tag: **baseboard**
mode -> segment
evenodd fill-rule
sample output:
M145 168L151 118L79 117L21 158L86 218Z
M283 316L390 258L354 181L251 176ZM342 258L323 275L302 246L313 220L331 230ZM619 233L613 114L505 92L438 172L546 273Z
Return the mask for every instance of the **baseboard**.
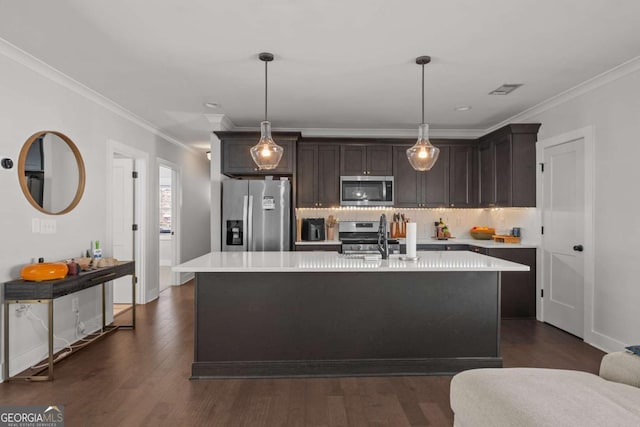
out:
M191 272L189 273L180 273L180 285L183 285L192 280L195 278L195 273Z
M593 330L589 332L589 336L585 336L584 341L590 345L599 349L607 353L622 351L628 344L624 343L599 332Z
M327 377L350 376L445 375L453 375L464 370L479 368L500 368L504 365L501 357L471 357L469 358L434 358L412 359L368 359L346 360L302 360L280 361L248 361L226 362L192 362L192 379L225 378L266 378L289 377Z

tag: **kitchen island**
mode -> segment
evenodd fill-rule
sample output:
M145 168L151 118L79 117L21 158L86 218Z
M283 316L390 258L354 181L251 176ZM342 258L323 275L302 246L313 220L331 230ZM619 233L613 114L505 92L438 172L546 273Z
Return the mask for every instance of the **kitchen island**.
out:
M195 272L195 346L191 378L359 375L401 375L450 374L471 368L503 366L499 348L500 334L500 272L505 271L528 271L527 266L471 252L432 251L418 253L418 262L407 262L393 256L388 260L367 261L330 252L213 252L175 267L174 272Z

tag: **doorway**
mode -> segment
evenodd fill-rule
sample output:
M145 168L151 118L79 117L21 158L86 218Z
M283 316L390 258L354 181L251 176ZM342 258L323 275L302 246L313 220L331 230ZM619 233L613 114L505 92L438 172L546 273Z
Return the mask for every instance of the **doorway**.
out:
M541 141L537 145L537 156L540 164L538 184L538 204L541 208L541 229L542 235L540 257L540 303L542 320L581 338L585 336L591 328L593 297L593 261L594 253L592 215L593 168L591 166L593 160L592 129L586 128Z
M179 263L179 247L178 240L179 236L178 232L180 223L180 179L179 170L176 165L158 158L159 163L158 172L158 183L159 191L158 195L159 247L159 292L162 292L170 286L174 286L179 284L179 273L172 273L171 268Z
M112 233L112 251L113 257L119 260L134 260L134 233L133 229L134 219L134 160L119 153L115 153L113 158L112 179L113 196L112 201L112 215L113 220ZM129 308L132 300L131 284L129 278L123 277L113 281L113 288L114 317Z
M103 247L105 251L110 252L113 257L120 260L135 260L136 290L136 304L145 303L147 299L145 260L146 246L145 242L146 214L146 192L148 155L144 152L110 139L107 145L107 167L106 204L108 208L106 241ZM107 322L112 321L114 315L126 310L131 307L132 297L131 283L130 278L113 282L106 290L106 300L109 304L113 303L113 307L107 306Z

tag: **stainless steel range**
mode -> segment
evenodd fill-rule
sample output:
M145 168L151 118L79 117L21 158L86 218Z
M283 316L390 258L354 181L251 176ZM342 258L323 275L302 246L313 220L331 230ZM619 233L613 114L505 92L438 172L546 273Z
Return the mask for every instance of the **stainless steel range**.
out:
M379 221L341 221L339 224L339 238L342 244L342 254L378 254L378 235ZM400 254L400 244L398 240L388 239L389 254Z

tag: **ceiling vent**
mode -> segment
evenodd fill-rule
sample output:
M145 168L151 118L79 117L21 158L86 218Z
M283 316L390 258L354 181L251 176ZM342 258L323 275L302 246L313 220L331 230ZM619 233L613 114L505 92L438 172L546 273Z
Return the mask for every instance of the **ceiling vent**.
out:
M507 95L516 89L522 86L522 84L503 84L503 85L489 93L491 95Z

